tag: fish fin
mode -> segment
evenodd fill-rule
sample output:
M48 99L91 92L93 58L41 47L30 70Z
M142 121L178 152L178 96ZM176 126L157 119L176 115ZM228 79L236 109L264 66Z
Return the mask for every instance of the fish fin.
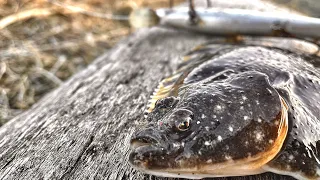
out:
M183 84L184 86L184 80L188 75L194 68L195 67L214 56L216 56L216 51L217 53L220 49L216 48L218 49L213 53L212 49L207 48L206 45L199 45L194 48L191 51L181 58L182 59L178 65L177 69L171 76L167 77L160 82L153 92L148 102L145 114L146 115L153 111L156 101L163 98L171 96L177 96L178 94L179 89Z
M175 72L173 75L166 78L161 81L158 85L156 89L155 89L148 102L147 108L145 112L147 114L151 112L154 109L156 101L163 98L167 97L173 94L173 92L176 88L178 79L180 79L180 78L183 73L181 72Z

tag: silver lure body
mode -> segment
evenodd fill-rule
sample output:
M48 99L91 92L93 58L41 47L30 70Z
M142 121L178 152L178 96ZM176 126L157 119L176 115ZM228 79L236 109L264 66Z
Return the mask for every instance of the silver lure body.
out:
M311 38L316 39L320 38L320 19L299 15L290 15L290 18L286 13L262 12L253 10L233 9L197 8L196 12L198 16L196 23L191 23L188 12L189 8L178 8L174 9L159 9L155 11L160 18L160 24L166 26L199 32L220 35L252 35L275 36L283 36L285 35L302 38Z

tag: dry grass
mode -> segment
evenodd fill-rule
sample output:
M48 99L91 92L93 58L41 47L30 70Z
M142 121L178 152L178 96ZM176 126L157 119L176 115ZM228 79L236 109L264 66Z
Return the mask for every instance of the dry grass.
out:
M44 95L67 79L75 73L83 69L98 56L110 48L121 38L127 35L130 31L128 23L124 21L121 22L108 19L111 13L127 15L134 8L145 6L153 8L168 6L168 0L155 0L151 1L133 0L62 0L58 1L34 0L2 0L0 3L0 124L4 123L24 110L27 109Z

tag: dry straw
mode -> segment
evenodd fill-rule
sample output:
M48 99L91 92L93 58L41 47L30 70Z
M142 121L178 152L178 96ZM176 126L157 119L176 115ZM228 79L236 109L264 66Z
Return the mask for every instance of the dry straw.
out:
M118 40L129 34L130 28L127 22L123 21L116 21L109 18L125 20L132 9L144 6L148 6L152 8L160 7L164 7L168 5L168 0L143 1L139 0L125 0L121 1L111 0L83 0L79 1L65 0L46 1L44 0L22 0L20 1L0 1L0 124L4 123L32 105L44 95L59 85L75 73L83 69L93 60L115 44Z

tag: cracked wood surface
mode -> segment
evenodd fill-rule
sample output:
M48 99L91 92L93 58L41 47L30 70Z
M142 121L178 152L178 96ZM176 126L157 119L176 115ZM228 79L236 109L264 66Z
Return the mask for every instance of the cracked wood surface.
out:
M130 137L136 128L140 126L145 106L151 93L161 79L170 74L175 68L181 56L195 46L216 38L199 34L192 34L187 32L155 27L139 31L121 42L111 50L99 58L85 70L77 74L57 89L46 96L29 110L0 128L0 179L144 179L162 179L145 175L132 169L127 163ZM267 173L261 175L235 178L238 179L293 179L288 177ZM248 0L247 5L261 9L274 10L274 6L259 7L264 2ZM217 0L213 2L224 8L223 0Z

